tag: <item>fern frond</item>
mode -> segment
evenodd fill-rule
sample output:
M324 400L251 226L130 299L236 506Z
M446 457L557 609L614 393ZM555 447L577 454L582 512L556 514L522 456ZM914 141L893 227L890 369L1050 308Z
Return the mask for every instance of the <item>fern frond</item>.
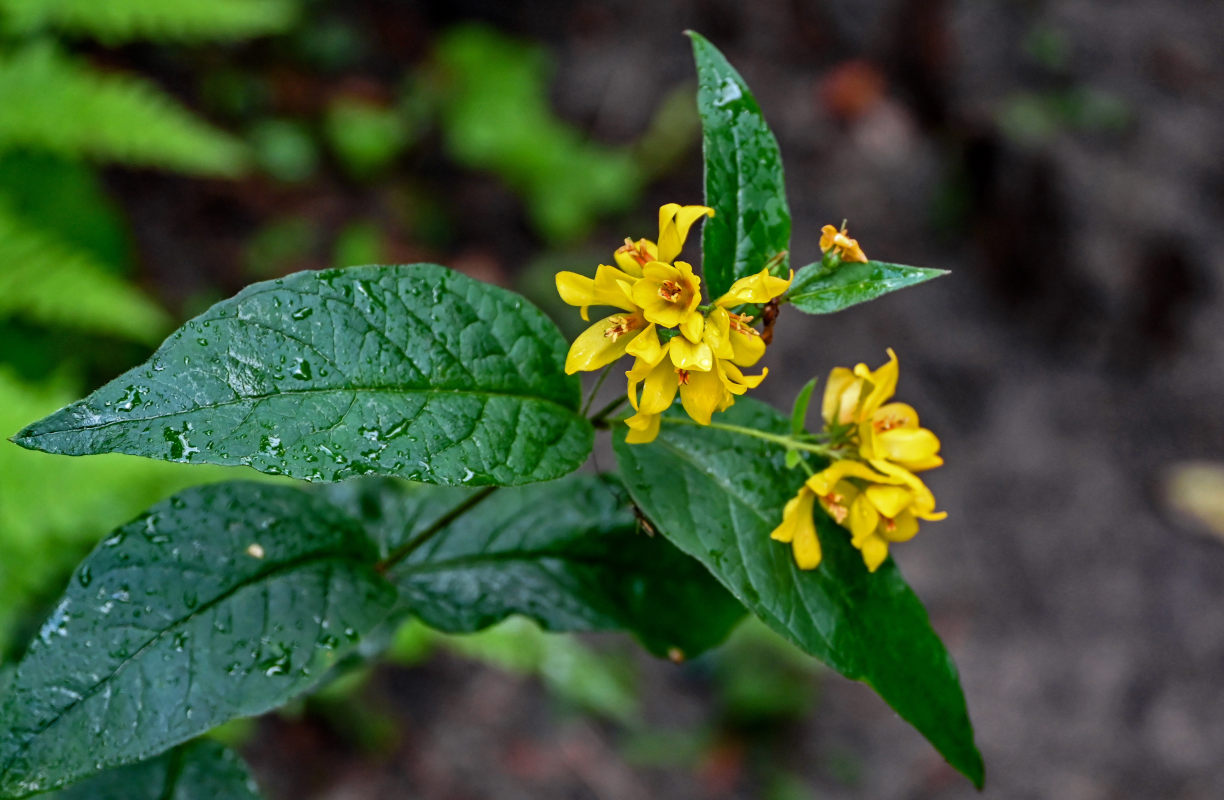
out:
M0 0L0 14L9 33L26 34L49 30L92 37L107 43L120 43L139 39L161 41L189 41L244 38L283 31L295 20L297 9L294 0Z
M149 82L135 76L100 73L44 44L29 46L0 60L0 150L18 147L47 151L60 155L167 168L186 173L232 176L243 170L248 156L240 141L205 124Z
M31 225L5 207L0 206L0 318L17 317L41 324L107 334L146 343L156 343L168 327L168 317L153 301L110 272L91 255Z

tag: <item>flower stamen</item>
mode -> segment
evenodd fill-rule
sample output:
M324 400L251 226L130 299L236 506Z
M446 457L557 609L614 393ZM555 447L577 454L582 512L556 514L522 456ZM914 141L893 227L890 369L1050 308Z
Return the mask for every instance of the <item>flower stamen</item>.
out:
M676 281L668 279L661 282L658 289L658 296L664 300L671 303L675 303L682 292L682 288Z
M614 342L622 336L636 329L639 325L639 320L635 317L627 315L618 315L610 318L610 323L604 331L603 336L608 339Z

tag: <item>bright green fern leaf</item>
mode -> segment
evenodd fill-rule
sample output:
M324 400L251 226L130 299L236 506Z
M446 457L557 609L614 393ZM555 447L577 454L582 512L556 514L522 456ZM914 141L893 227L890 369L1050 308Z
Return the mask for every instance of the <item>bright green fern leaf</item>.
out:
M32 225L0 205L0 318L16 316L32 322L107 334L151 344L156 343L167 330L169 318L157 305L111 272L92 255Z
M188 173L233 176L244 168L248 154L237 140L201 122L150 83L136 76L100 73L46 45L37 44L0 58L0 149L27 148L68 156L83 156L99 160L162 167Z
M91 36L110 44L138 39L173 40L235 39L284 31L292 22L296 14L296 3L291 0L124 0L0 0L0 18L5 19L5 27L10 33L27 34L50 29L70 34Z

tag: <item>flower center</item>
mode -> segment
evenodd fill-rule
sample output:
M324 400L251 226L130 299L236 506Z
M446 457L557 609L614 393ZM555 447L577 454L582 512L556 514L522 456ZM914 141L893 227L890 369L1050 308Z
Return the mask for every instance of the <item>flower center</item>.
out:
M626 237L624 245L617 249L616 253L621 254L627 254L640 265L644 265L651 260L639 244L635 244L630 238Z
M760 332L751 326L751 322L755 318L751 315L743 315L735 313L729 313L730 325L731 329L743 335L760 336Z
M881 433L903 426L904 422L903 418L894 414L889 414L873 420L873 426L876 432Z
M848 515L848 509L844 504L844 496L840 495L835 492L831 492L822 497L828 513L838 524L842 524Z
M611 319L610 323L603 333L604 337L609 339L614 342L622 336L638 327L638 321L635 317L624 315L617 315Z
M678 381L679 385L687 385L689 382L689 371L684 369L677 369L676 372L678 377Z
M658 295L664 300L671 303L675 303L682 292L682 288L678 282L668 279L660 283L658 291Z

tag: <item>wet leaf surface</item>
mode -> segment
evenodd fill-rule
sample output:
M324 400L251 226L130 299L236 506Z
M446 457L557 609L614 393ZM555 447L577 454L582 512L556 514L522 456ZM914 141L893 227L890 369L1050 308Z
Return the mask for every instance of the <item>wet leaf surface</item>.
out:
M622 630L632 633L655 655L692 656L720 643L744 614L743 607L697 562L663 538L639 530L624 488L612 477L582 474L532 486L498 490L427 540L387 574L401 591L400 608L419 617L430 626L448 632L479 631L513 614L521 614L554 631ZM371 535L390 550L414 538L467 499L470 491L435 487L408 487L393 482L371 480L321 487L323 493L363 519Z
M820 263L809 264L797 271L786 298L799 310L812 314L828 314L872 300L885 294L948 274L946 270L914 267L874 261L843 263L830 272Z
M237 754L217 742L206 740L196 740L172 750L154 759L107 771L73 785L66 789L42 796L50 800L260 800L261 795L245 764Z
M662 535L705 564L728 589L769 626L845 676L868 684L935 746L948 761L980 787L983 769L956 669L920 603L890 558L874 573L868 573L847 532L817 508L815 516L824 559L817 569L803 572L794 565L790 547L771 540L770 533L781 519L783 506L798 490L803 474L784 468L784 450L777 445L730 432L687 424L665 424L656 442L646 445L626 445L623 433L615 438L616 455L628 490ZM745 398L714 420L786 435L790 420L764 404Z
M782 255L776 272L786 276L791 220L785 193L782 164L778 145L746 83L720 52L706 39L690 30L699 83L697 102L702 122L705 169L705 204L715 209L715 216L703 223L703 275L711 300L723 294L736 279L759 272L770 260Z
M366 632L382 620L393 605L394 589L371 568L375 549L351 520L322 500L292 488L239 482L189 489L156 506L110 536L79 566L52 614L43 625L10 681L0 714L0 795L21 796L55 787L102 769L145 759L232 718L257 714L278 706L312 686Z
M435 265L417 264L306 272L251 286L189 322L167 340L148 362L123 374L86 398L28 427L13 440L28 448L72 455L121 452L174 461L248 465L260 471L306 479L336 481L355 475L379 474L449 485L517 484L559 477L578 467L589 453L594 431L578 413L579 383L562 372L568 343L544 315L519 296Z

